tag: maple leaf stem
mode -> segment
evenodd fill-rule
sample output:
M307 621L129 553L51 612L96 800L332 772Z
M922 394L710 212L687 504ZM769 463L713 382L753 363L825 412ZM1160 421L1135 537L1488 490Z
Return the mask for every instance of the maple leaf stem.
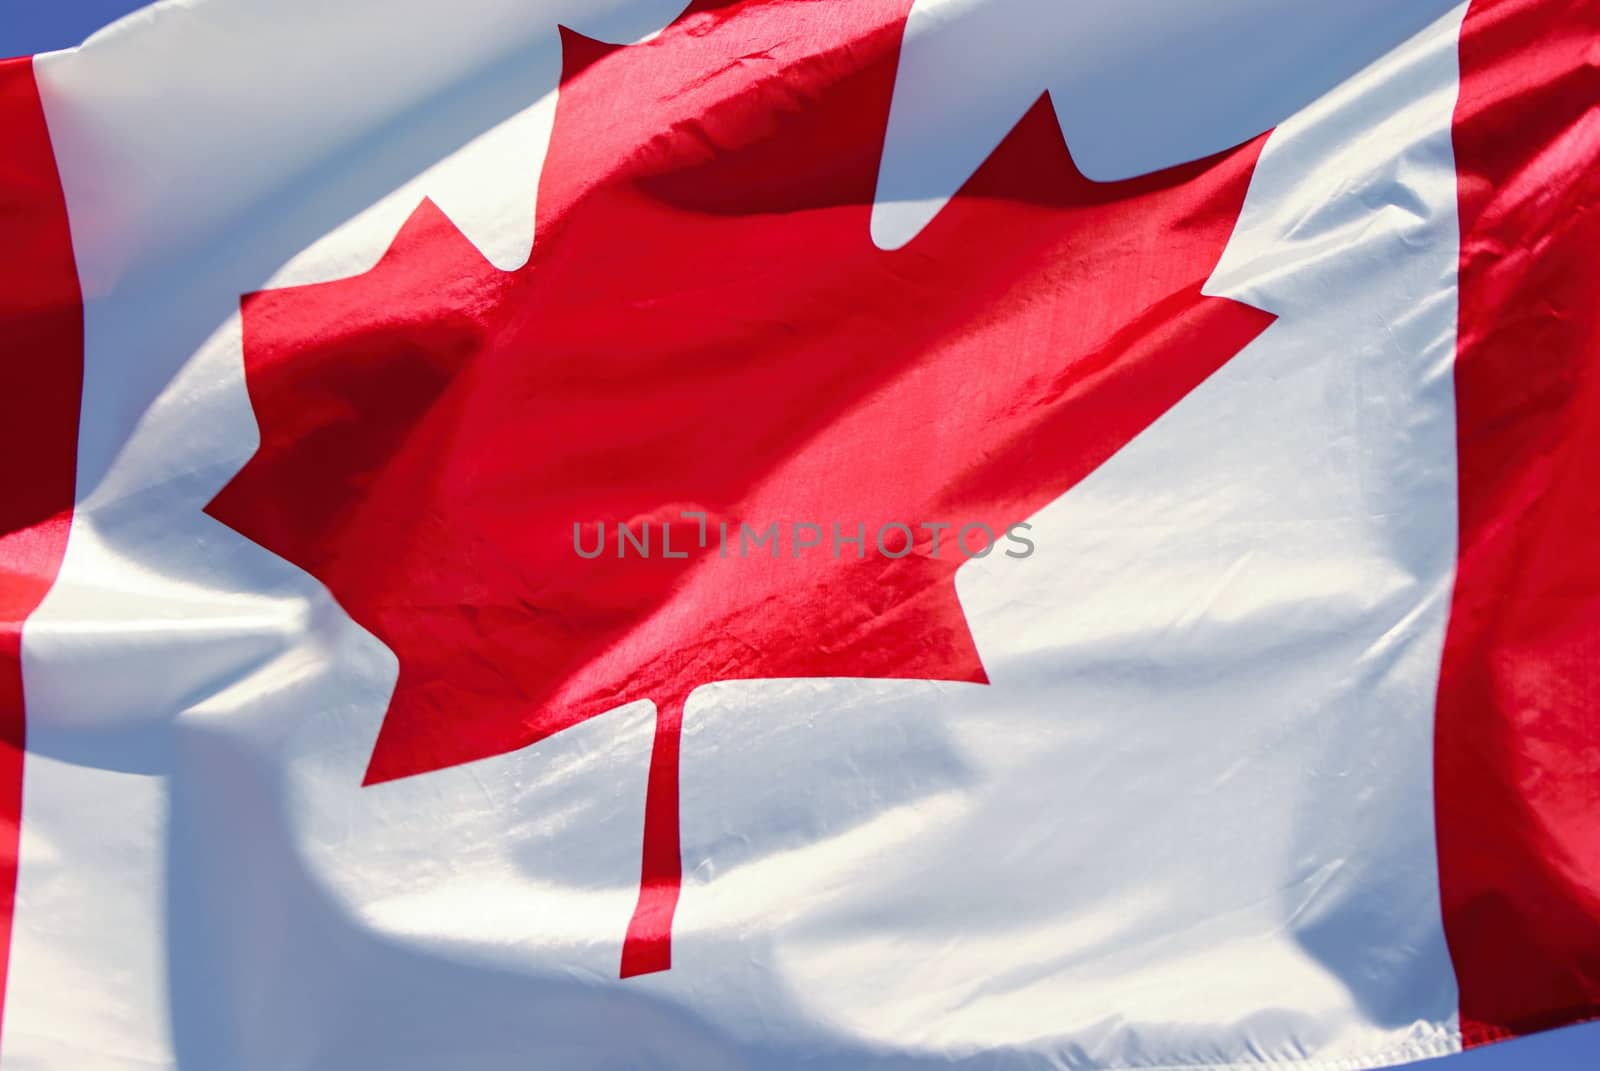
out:
M680 744L685 696L656 704L656 728L647 785L639 898L625 937L621 959L620 976L625 978L671 969L671 927L681 888L682 872L680 838L679 795Z

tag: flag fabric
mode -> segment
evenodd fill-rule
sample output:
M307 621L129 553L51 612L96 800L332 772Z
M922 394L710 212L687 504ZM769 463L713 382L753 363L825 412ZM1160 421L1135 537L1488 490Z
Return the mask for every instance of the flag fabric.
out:
M1401 1063L1600 1016L1600 408L1600 4L1592 0L1055 3L1050 0L280 0L162 0L68 51L0 63L0 985L0 1068L387 1069L1362 1068Z

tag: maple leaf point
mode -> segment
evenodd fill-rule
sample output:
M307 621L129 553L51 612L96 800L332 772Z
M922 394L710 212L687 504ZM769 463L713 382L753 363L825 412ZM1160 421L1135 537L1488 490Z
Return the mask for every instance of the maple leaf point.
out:
M539 193L535 251L524 269L495 270L429 201L422 203L376 268L354 279L247 295L243 302L246 377L262 436L258 452L207 508L213 517L320 579L349 614L395 652L400 671L366 775L369 785L510 752L634 700L653 699L658 719L646 807L640 900L623 947L622 975L666 969L681 876L677 775L683 703L694 688L721 680L829 677L987 681L953 585L961 555L933 553L931 532L919 530L912 554L719 555L682 511L704 511L708 525L805 521L876 531L887 522L982 522L998 532L1040 510L1109 457L1267 327L1269 314L1200 293L1235 224L1260 143L1141 179L1096 185L1074 167L1046 97L1039 100L937 218L899 251L877 249L869 227L906 0L865 0L847 5L698 4L654 40L620 48L564 33L565 74ZM686 558L574 554L573 523L667 525Z

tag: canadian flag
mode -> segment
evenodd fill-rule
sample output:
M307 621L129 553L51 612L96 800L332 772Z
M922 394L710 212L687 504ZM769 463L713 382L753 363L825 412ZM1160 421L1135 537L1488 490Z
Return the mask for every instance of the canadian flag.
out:
M456 0L162 0L71 50L0 65L0 1069L716 1071L720 1069L1363 1068L1415 1060L1600 1015L1600 13L1597 0L1211 0Z

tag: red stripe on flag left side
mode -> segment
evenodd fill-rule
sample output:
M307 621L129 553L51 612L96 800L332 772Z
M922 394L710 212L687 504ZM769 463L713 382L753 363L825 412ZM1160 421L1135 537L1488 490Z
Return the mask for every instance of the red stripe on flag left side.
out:
M31 58L0 61L0 1028L3 1032L18 869L26 730L22 659L23 626L55 582L65 552L74 503L78 430L83 373L83 310L66 206Z

